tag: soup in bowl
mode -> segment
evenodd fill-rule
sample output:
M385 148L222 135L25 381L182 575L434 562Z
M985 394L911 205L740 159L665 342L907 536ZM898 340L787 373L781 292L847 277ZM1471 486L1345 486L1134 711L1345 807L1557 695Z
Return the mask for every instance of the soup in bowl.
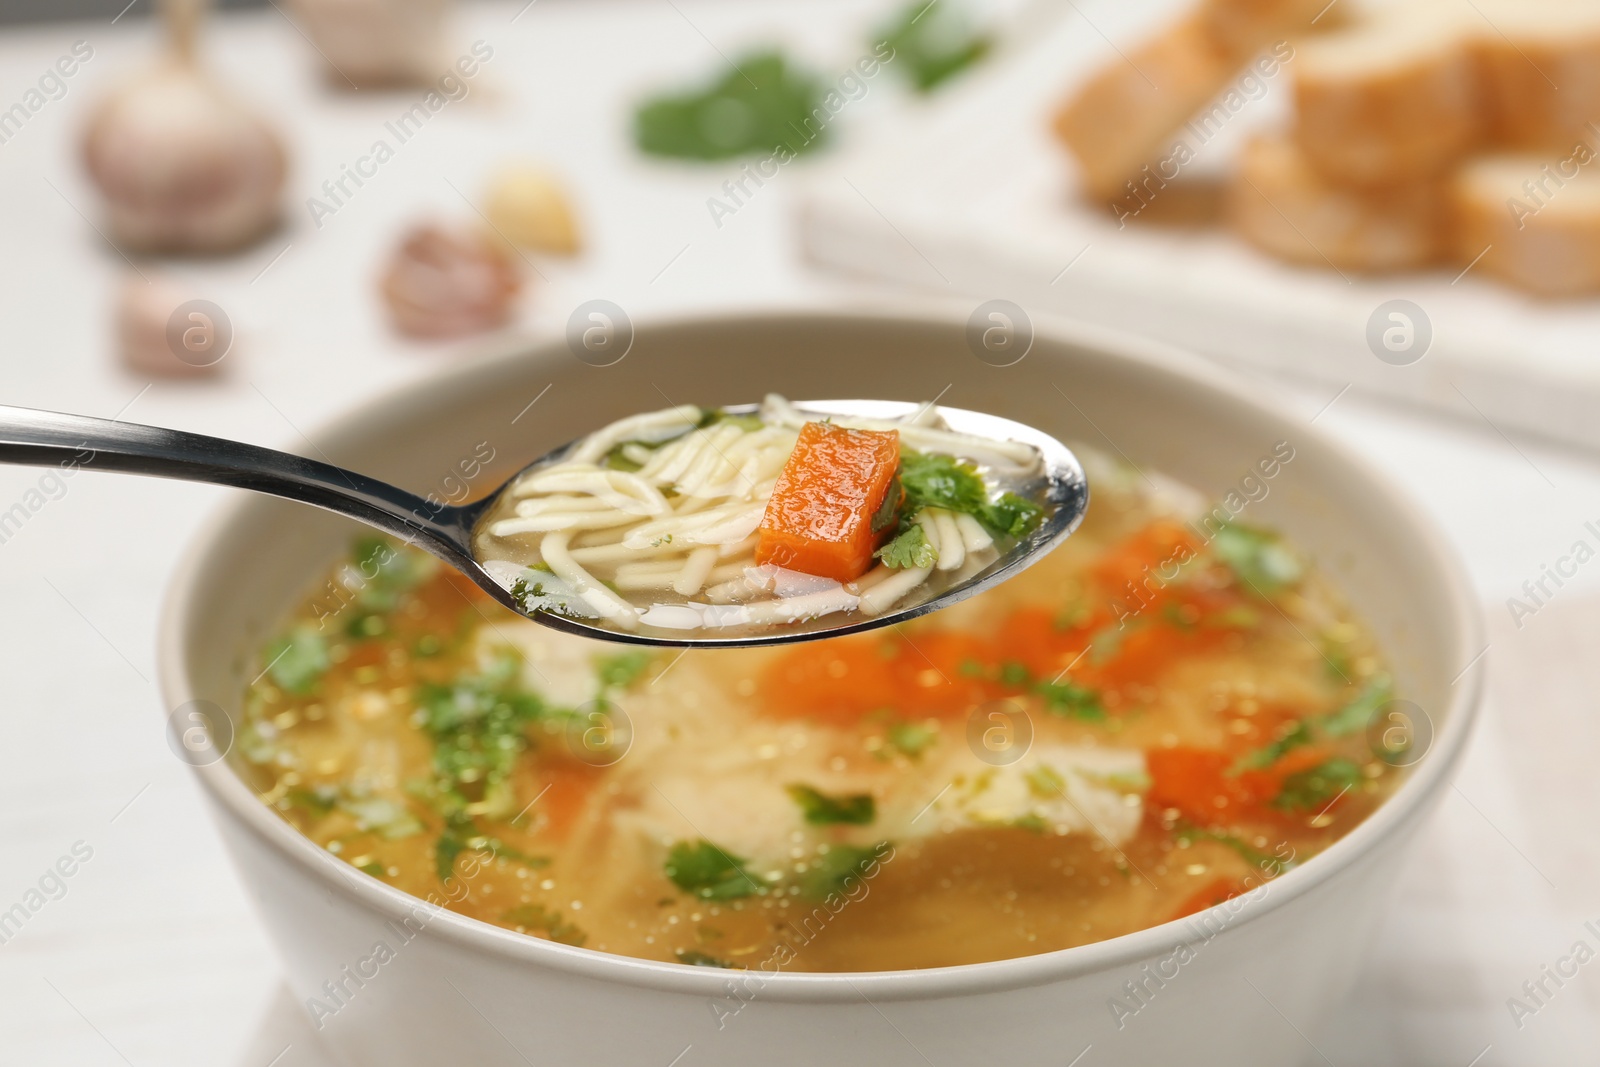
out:
M331 456L419 488L468 468L437 473L440 455L473 457L471 479L492 486L492 471L659 400L660 388L711 405L754 393L901 395L908 366L961 406L1018 419L1084 446L1093 500L1082 529L1047 560L983 595L904 627L788 647L651 652L574 637L516 617L422 555L263 499L239 504L180 582L167 626L166 686L175 706L208 700L229 723L230 757L201 768L238 859L285 951L291 982L325 1039L354 1062L426 1062L468 1050L512 1063L525 1048L568 1062L734 1062L758 1053L781 1062L900 1062L920 1046L960 1059L1066 1060L1095 1041L1115 1041L1135 1059L1171 1054L1210 1063L1297 1045L1282 1016L1311 1031L1350 980L1404 841L1457 755L1476 692L1473 678L1450 687L1476 631L1458 580L1430 533L1401 503L1313 431L1280 418L1191 361L1070 326L1040 337L1021 364L991 368L966 349L958 319L814 315L692 321L644 329L623 364L592 369L558 346L487 360L378 405L318 440ZM570 398L541 424L517 414L546 384ZM212 586L232 566L234 596Z

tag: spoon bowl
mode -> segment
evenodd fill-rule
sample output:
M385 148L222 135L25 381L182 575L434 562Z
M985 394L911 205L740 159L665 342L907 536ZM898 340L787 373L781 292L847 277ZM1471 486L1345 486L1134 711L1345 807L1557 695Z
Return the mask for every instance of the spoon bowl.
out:
M34 409L0 406L0 463L49 466L94 453L93 469L235 486L306 503L361 521L431 554L463 573L501 604L540 623L562 631L614 642L659 646L735 647L814 640L901 623L963 600L1012 577L1057 546L1078 527L1088 506L1088 489L1081 463L1066 445L1033 427L997 416L941 406L938 411L952 431L997 441L1013 441L1034 447L1043 459L1033 483L1018 488L1045 509L1041 521L980 569L934 593L909 598L881 614L867 616L851 611L782 623L693 630L626 629L603 620L541 610L526 611L511 589L490 571L473 547L480 527L505 492L529 471L561 461L582 441L569 442L539 458L484 497L463 505L438 505L385 482L317 460L224 439L175 430ZM896 421L919 412L924 405L884 400L830 400L796 403L798 411L823 417ZM755 413L760 404L722 408L731 415Z

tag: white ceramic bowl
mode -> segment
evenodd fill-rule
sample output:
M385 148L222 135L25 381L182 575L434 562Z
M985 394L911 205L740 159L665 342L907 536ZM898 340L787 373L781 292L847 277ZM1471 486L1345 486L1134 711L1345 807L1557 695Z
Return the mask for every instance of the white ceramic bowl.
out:
M790 396L934 397L1034 424L1063 439L1089 442L1221 496L1282 440L1295 454L1246 518L1282 528L1312 553L1369 622L1394 661L1400 694L1424 709L1434 729L1430 748L1388 804L1331 849L1252 894L1191 918L1079 948L981 965L850 975L728 972L642 961L533 939L429 906L351 868L306 840L254 797L225 761L198 769L229 848L278 946L296 998L321 1000L316 1020L329 1047L352 1064L431 1067L443 1063L650 1067L770 1064L1066 1065L1092 1044L1083 1064L1289 1064L1302 1060L1353 981L1412 837L1457 766L1478 702L1478 671L1451 682L1484 643L1474 603L1443 539L1387 482L1316 431L1207 365L1180 353L1077 324L1042 325L1028 355L1013 367L991 367L968 350L964 317L787 312L698 318L642 325L625 360L604 369L580 363L559 339L463 366L365 406L315 436L316 449L334 461L424 493L436 489L483 440L510 466L621 415L680 402L735 403L775 390ZM195 545L172 588L161 631L161 679L168 708L204 698L236 715L258 648L351 539L351 523L298 505L243 494Z

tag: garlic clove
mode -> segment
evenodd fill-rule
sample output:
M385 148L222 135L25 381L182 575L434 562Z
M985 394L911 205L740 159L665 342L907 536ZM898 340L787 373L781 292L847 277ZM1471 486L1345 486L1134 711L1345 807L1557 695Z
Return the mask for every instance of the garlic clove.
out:
M98 105L91 117L83 143L86 168L104 196L111 238L124 251L217 253L238 249L254 241L277 223L286 168L285 152L271 127L196 68L182 59L169 61L123 87Z
M491 181L486 198L485 213L491 224L506 239L523 248L559 255L572 255L580 251L581 241L569 199L557 177L547 170L527 164L516 164L502 168Z
M295 16L329 68L327 74L330 85L362 89L424 84L450 68L440 48L450 0L291 0Z
M474 229L447 229L435 224L423 224L409 231L391 258L381 281L381 291L397 330L418 338L443 338L461 336L497 328L509 320L521 282L514 264L501 244Z
M225 314L215 304L194 298L191 293L166 276L158 274L147 277L132 272L123 280L114 317L118 355L125 369L142 376L177 378L207 377L217 374L232 345L232 328Z

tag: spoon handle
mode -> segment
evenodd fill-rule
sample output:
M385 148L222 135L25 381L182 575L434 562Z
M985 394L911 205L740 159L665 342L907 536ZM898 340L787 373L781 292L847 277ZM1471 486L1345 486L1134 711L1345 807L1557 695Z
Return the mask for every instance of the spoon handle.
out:
M37 466L75 465L82 468L138 474L234 486L315 505L384 530L452 562L470 558L467 517L461 508L440 508L411 493L372 478L324 462L248 444L182 431L56 412L0 405L0 463Z

